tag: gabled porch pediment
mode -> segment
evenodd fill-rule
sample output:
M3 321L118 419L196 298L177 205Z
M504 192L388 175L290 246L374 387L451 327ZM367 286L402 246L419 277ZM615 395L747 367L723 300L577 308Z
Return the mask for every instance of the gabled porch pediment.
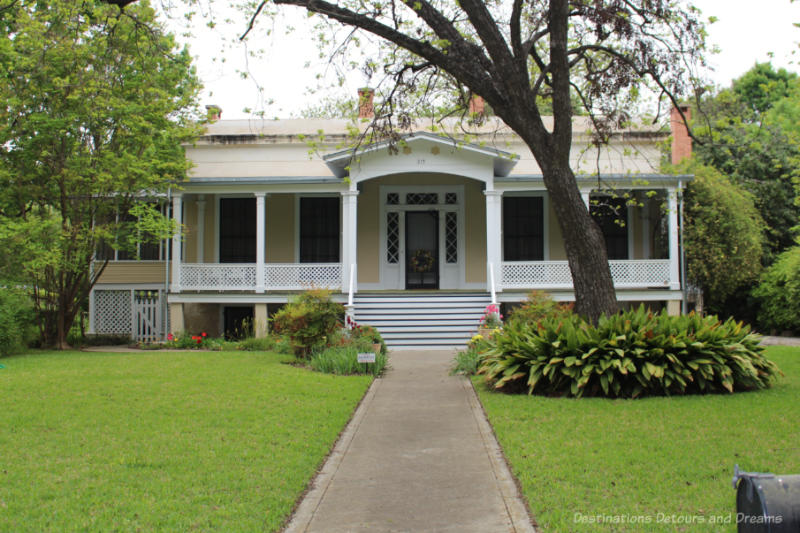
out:
M383 176L397 174L426 173L447 174L470 178L486 183L492 183L495 177L508 176L519 159L519 155L488 147L458 141L452 138L425 132L416 132L402 137L392 149L388 141L379 142L364 147L337 152L324 157L325 162L337 178L349 177L352 184Z

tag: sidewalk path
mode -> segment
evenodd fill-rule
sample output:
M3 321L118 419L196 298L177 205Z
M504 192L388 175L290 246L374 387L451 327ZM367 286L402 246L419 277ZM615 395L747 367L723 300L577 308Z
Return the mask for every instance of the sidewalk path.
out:
M376 380L296 512L286 531L297 532L409 532L446 531L491 533L498 532L534 532L529 517L469 381L447 375L453 355L451 351L402 351L391 354L391 369L384 378Z

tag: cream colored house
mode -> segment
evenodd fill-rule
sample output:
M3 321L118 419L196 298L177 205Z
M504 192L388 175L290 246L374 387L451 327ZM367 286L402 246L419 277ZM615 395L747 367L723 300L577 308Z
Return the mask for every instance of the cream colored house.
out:
M507 127L488 121L464 143L447 134L429 132L421 123L393 148L383 143L342 151L349 129L345 120L218 121L186 152L194 165L189 181L169 198L172 215L185 226L184 234L159 247L150 247L139 261L114 256L90 297L90 324L94 333L129 333L141 337L161 337L168 331L221 335L250 318L263 333L269 312L297 292L313 286L331 288L357 321L376 325L390 344L397 346L455 346L470 338L487 304L521 301L532 288L547 291L560 301L574 299L562 237L537 164L525 145ZM655 128L621 132L601 151L589 147L586 122L576 120L573 158L583 196L604 229L618 300L666 305L677 313L681 299L679 207L680 191L690 177L658 174L664 142L670 133ZM635 200L631 205L606 195L610 189ZM311 152L308 139L316 140Z

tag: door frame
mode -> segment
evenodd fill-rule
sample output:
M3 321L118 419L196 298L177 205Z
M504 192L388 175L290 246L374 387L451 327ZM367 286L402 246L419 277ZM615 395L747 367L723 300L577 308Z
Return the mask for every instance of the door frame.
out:
M382 185L378 186L379 218L379 265L380 281L376 284L359 284L359 289L382 290L406 290L406 279L405 270L406 258L405 213L411 211L438 211L439 225L439 289L461 289L472 288L465 281L466 250L465 219L465 187L462 183L456 185ZM405 194L414 192L427 193L440 193L440 203L423 205L407 205L403 203L396 205L387 205L386 198L389 193L398 193L403 199ZM454 263L446 263L445 228L446 216L442 213L455 212L457 216L457 246L458 260ZM390 265L387 260L387 216L388 212L398 212L399 244L398 262ZM444 196L446 192L457 193L457 200L456 204L444 204Z

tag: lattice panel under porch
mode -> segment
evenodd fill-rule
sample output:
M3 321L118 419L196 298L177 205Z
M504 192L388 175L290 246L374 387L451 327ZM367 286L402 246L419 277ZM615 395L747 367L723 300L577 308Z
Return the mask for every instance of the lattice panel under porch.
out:
M131 312L132 308L131 301L131 292L128 290L94 290L94 297L93 307L94 317L94 330L96 334L109 334L130 335L132 326Z

